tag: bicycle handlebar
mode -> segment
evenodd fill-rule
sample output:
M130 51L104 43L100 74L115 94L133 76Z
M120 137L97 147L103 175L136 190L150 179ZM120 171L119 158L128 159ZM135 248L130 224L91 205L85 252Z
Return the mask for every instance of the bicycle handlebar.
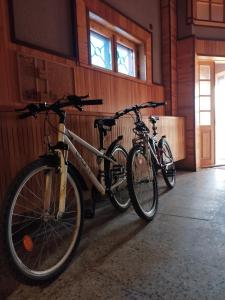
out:
M133 112L138 111L145 108L155 108L159 106L162 106L168 104L165 102L156 102L148 101L150 102L146 102L140 105L135 105L128 108L126 108L123 110L115 113L114 118L115 119L117 119L126 114L133 111Z
M60 110L65 107L72 106L76 108L81 111L83 106L90 105L98 105L103 104L103 100L101 99L91 99L85 100L88 96L89 95L83 96L70 95L65 98L57 100L57 101L52 104L42 103L32 103L21 109L17 109L14 111L23 113L18 117L21 119L28 118L26 117L32 116L36 117L37 114L41 112L52 111L57 113L61 112Z

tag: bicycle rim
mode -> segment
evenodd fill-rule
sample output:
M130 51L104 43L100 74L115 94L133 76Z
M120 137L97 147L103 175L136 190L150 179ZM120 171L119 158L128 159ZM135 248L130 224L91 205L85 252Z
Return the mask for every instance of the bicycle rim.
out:
M13 260L20 272L26 277L36 280L42 280L49 279L57 274L63 268L70 257L79 238L81 227L81 203L78 189L70 174L68 174L65 211L61 218L57 218L57 211L59 199L59 172L56 172L55 167L51 167L47 165L42 165L33 170L26 175L22 181L12 200L8 218L8 230L7 232L9 249ZM48 212L44 211L44 207L43 200L46 182L45 177L51 173L52 175L52 181L51 198Z
M155 175L151 161L148 160L145 155L142 147L136 147L131 154L131 175L132 180L129 180L129 185L131 194L130 195L135 209L139 216L148 220L151 220L154 216L156 212L158 196L157 191L157 184Z
M112 190L111 195L111 200L114 206L120 210L123 211L125 210L129 207L130 203L130 199L129 194L127 187L126 169L127 157L127 153L124 148L123 149L120 145L113 150L111 155L116 162L116 166L111 164L111 180L112 178L111 187Z
M173 157L169 146L167 142L165 141L163 145L162 152L162 171L164 179L167 185L171 188L175 185L176 172Z

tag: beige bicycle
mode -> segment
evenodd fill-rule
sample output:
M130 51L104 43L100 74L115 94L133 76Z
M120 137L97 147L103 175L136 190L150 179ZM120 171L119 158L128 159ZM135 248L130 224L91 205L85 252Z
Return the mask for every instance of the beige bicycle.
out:
M66 118L65 107L72 106L81 111L83 106L102 104L102 99L84 100L85 97L69 96L67 98L59 100L52 104L40 103L31 104L22 109L20 117L24 118L44 113L47 119L49 111L55 113L59 118L57 143L49 146L48 153L26 166L16 177L7 192L4 223L6 252L10 265L19 280L29 284L39 284L51 281L61 274L73 258L81 237L83 220L83 202L81 188L86 188L86 181L75 166L68 161L68 153L71 152L80 166L93 185L102 195L108 194L114 205L122 212L130 206L130 201L126 179L126 166L127 152L120 144L121 136L112 142L107 151L103 149L103 145L101 141L101 149L96 149L65 126ZM100 162L103 173L98 179L72 142L76 142L94 154ZM95 124L99 129L101 139L106 126L110 128L116 123L114 118L98 119Z

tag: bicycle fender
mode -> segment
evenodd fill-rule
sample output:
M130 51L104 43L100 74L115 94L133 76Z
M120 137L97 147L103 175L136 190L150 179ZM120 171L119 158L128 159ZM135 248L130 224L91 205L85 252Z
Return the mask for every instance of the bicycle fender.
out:
M119 144L117 143L123 139L123 135L121 135L116 138L118 139L116 139L111 143L106 152L106 156L110 156L109 155L112 151L116 145L117 144Z

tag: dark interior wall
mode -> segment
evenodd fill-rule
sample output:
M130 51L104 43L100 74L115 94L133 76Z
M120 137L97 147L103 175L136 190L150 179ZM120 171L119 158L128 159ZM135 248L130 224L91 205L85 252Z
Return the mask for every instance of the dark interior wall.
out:
M178 10L177 17L177 29L178 39L180 39L188 37L192 35L193 35L200 39L225 40L225 29L216 27L200 26L193 24L188 24L187 21L187 0L178 0L177 3L177 12Z
M187 37L191 35L192 35L192 25L188 24L187 21L187 0L181 0L177 1L177 31L178 39L186 38Z
M193 29L192 31L193 35L194 35L198 38L204 39L221 40L225 40L225 28L218 28L202 26L193 25Z
M138 0L140 1L132 0L104 0L108 3L127 16L141 25L148 30L150 30L150 23L153 27L152 31L153 37L153 81L156 83L162 83L161 60L161 33L160 10L160 0Z

